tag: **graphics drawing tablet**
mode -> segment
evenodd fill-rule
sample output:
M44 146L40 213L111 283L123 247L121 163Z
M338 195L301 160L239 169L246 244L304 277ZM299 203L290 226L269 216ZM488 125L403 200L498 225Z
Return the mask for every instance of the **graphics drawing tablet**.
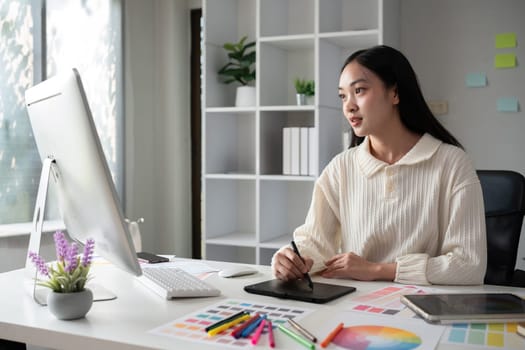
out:
M428 322L445 324L461 322L495 322L499 320L502 322L514 322L525 321L525 300L516 295L507 293L471 293L451 294L446 293L442 294L429 294L405 295L400 298L402 302Z
M315 303L325 303L347 294L354 292L356 289L353 287L344 286L314 282L313 285L313 290L309 288L307 282L303 280L284 281L275 279L243 287L245 291L250 293L286 299L291 299Z

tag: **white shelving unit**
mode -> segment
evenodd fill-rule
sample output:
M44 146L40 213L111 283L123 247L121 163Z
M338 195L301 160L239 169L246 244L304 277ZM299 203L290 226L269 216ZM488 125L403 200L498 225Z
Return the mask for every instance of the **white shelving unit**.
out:
M209 259L247 263L270 264L272 255L280 247L290 242L294 229L303 223L308 209L315 180L324 167L343 147L342 133L348 129L337 94L337 87L341 65L346 57L356 50L384 43L395 47L399 47L399 4L396 0L204 0L203 93L203 150L202 207L203 254ZM252 107L234 107L236 84L224 85L219 81L217 72L226 62L226 53L222 47L225 42L235 42L247 34L249 41L256 41L256 105ZM315 156L315 176L282 176L282 131L283 127L314 127ZM295 106L294 78L315 79L316 94L311 105Z

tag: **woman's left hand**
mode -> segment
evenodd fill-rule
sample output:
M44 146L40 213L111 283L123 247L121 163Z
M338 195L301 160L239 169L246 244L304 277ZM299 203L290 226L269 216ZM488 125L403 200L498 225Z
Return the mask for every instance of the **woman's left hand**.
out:
M354 253L350 252L336 255L324 263L326 264L326 269L322 271L321 276L328 278L350 278L363 281L384 280L393 281L395 277L396 267L396 263L374 263L369 261Z

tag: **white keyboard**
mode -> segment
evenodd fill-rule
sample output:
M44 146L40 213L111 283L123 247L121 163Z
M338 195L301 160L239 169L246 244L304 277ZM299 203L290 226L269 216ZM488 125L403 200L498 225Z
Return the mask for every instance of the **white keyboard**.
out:
M175 267L142 267L143 275L138 277L139 280L162 297L167 299L189 297L207 297L220 295L220 291L182 269Z

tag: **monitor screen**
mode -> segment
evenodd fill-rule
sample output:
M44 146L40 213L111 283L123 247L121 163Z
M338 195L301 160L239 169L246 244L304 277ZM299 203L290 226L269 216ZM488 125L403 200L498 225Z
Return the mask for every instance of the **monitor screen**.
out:
M25 98L31 125L38 150L42 160L51 157L56 161L50 177L58 191L59 207L65 226L70 237L83 243L89 238L95 239L95 252L117 266L134 275L141 275L142 273L128 228L126 224L115 188L95 126L79 74L75 68L37 84L26 91Z

